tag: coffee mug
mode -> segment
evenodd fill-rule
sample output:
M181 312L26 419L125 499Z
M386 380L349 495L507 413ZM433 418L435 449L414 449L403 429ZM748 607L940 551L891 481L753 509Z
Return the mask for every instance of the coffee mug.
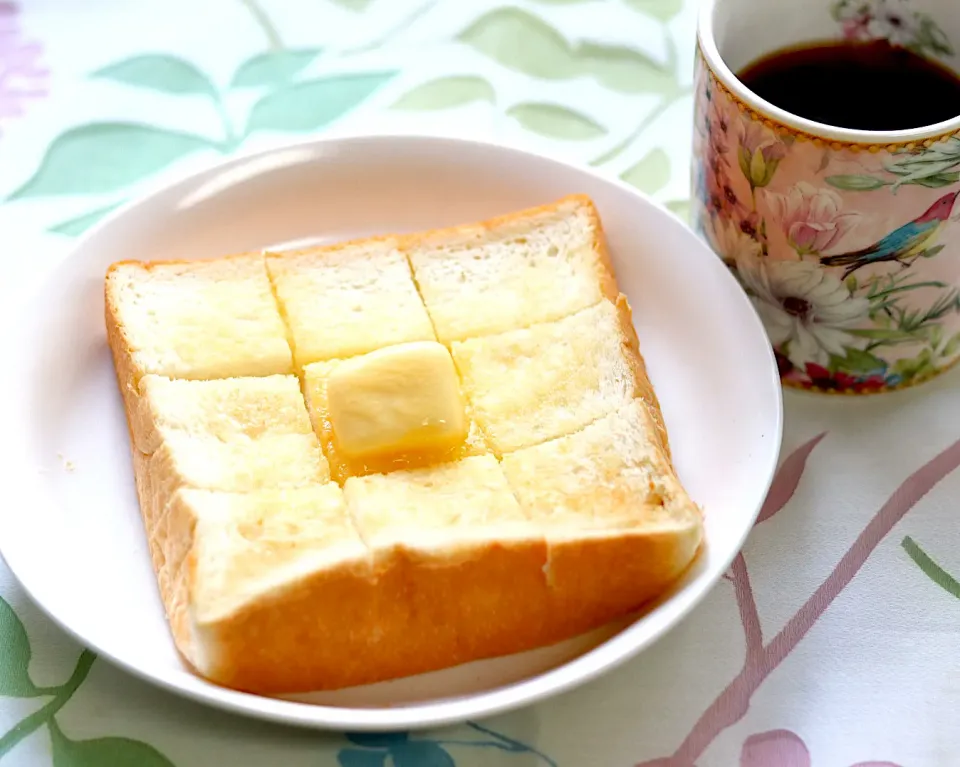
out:
M695 115L691 219L696 228L734 273L760 315L775 351L783 385L830 393L863 394L897 389L929 379L960 361L960 225L954 221L960 210L960 118L900 131L864 131L825 125L784 111L748 90L733 74L766 54L805 43L886 38L960 72L960 19L955 0L705 0L699 20L695 73ZM910 110L911 93L889 93L891 109Z

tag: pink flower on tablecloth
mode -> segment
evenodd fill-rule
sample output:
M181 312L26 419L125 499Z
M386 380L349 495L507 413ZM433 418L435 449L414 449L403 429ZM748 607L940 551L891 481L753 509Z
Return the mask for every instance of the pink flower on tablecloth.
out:
M740 767L811 767L811 761L808 749L801 738L789 730L778 729L750 736L743 744L740 759Z
M809 751L801 738L789 730L778 729L750 736L743 744L740 759L740 767L811 767L812 763ZM892 762L869 761L856 763L850 767L900 767Z
M40 65L43 47L40 43L24 40L19 22L19 8L15 3L0 1L0 121L21 116L24 112L28 102L47 95L48 70Z

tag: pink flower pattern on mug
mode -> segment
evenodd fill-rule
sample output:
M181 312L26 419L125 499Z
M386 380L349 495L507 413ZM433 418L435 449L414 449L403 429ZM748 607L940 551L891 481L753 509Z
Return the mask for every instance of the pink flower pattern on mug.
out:
M744 125L738 153L739 166L744 176L749 182L752 189L766 187L770 182L781 160L786 156L787 147L775 134L760 123L751 121Z
M841 212L843 203L839 194L831 189L815 187L806 181L796 183L786 194L770 192L766 195L773 219L780 225L790 245L799 256L818 254L828 251L841 240L856 224L860 214Z
M960 258L959 232L952 232L955 194L949 188L960 190L960 138L951 137L929 146L861 152L800 141L788 130L779 130L738 105L712 75L698 53L696 77L693 222L738 279L764 323L775 351L783 383L795 387L856 394L880 391L924 380L960 360L960 288L955 287L950 265L936 260L947 247L950 259ZM868 2L857 6L866 13L877 6Z
M934 55L953 55L953 49L946 35L929 15L915 10L907 0L837 0L832 7L833 18L839 22L845 39L859 41L887 40L892 44L907 47L918 52Z
M0 123L5 120L22 116L29 102L43 97L47 95L48 70L41 65L40 61L43 50L41 43L24 41L19 23L19 8L11 2L0 2Z

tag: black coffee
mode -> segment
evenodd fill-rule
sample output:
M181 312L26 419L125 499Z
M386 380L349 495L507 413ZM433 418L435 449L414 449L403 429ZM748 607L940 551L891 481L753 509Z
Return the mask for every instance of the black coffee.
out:
M756 94L775 105L796 115L832 126L865 130L896 130L921 127L960 116L960 77L937 63L884 41L867 42L834 42L780 50L751 63L738 74L741 81Z

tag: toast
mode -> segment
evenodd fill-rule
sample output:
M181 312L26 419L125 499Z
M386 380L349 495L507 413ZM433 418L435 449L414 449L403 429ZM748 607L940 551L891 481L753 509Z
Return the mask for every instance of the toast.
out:
M108 270L105 289L107 333L128 422L138 498L159 590L176 646L194 671L217 684L261 694L326 690L382 681L548 645L622 617L660 595L695 559L703 537L702 516L675 474L659 404L645 368L627 299L619 293L597 212L588 197L572 195L555 203L476 224L410 235L381 237L295 251L242 254L205 262L117 263ZM406 435L438 424L460 408L455 435L435 448ZM400 435L388 451L377 452L365 440L378 423Z

